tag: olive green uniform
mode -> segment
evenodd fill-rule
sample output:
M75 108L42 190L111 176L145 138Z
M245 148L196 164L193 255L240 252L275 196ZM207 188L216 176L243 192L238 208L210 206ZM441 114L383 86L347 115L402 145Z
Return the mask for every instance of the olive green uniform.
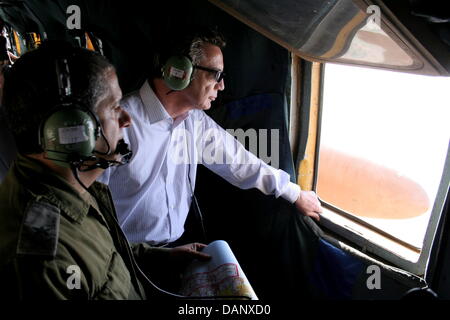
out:
M155 249L143 244L130 247L119 227L109 191L105 185L95 182L89 189L96 197L100 204L88 193L80 194L63 178L51 172L38 161L19 155L0 187L0 279L2 286L1 294L6 298L25 299L145 299L150 287L137 265L133 257L146 264L155 259L159 259L164 249Z

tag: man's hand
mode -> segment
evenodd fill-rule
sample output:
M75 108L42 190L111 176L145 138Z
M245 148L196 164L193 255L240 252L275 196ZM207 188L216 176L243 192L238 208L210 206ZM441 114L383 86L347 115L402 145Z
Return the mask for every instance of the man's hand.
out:
M294 204L299 211L306 216L308 216L318 221L320 220L320 214L322 211L322 207L320 202L315 192L311 191L301 191L299 197Z
M174 263L187 263L195 259L202 261L206 261L212 258L210 255L200 252L207 245L199 243L192 243L181 246L175 247L170 250L170 255Z

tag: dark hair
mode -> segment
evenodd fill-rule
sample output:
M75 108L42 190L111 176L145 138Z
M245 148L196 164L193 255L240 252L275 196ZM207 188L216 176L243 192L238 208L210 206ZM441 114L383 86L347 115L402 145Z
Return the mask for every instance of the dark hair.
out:
M211 44L217 46L221 49L225 48L226 44L225 38L216 28L202 27L194 27L189 30L175 36L171 36L167 37L167 41L162 44L156 55L153 67L148 78L161 77L161 68L170 56L177 55L185 55L189 57L194 65L200 62L204 55L203 49L205 44Z
M65 42L48 42L43 44L37 49L28 52L21 57L5 75L5 82L3 94L2 115L15 139L18 151L23 154L42 153L38 141L40 125L58 103L60 98L57 81L56 66L57 59L67 59L69 68L72 93L71 97L75 99L95 113L98 101L108 92L107 81L107 75L115 68L102 56L94 52L80 48L75 48Z

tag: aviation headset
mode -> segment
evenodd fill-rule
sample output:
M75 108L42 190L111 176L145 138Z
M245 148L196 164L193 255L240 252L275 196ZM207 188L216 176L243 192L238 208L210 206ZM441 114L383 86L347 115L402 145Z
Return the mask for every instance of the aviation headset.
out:
M100 168L106 169L107 167L118 164L123 164L123 162L114 161L97 158L94 154L106 155L113 151L108 141L104 135L99 121L97 117L89 108L80 101L72 97L69 66L66 58L60 58L56 60L56 70L59 98L58 102L40 124L39 129L39 145L47 154L47 158L64 167L70 167L74 166L79 169L84 162L90 160L98 160L98 162L88 167L84 171ZM120 153L127 163L131 157L131 152L125 142L122 139L119 143L115 152ZM95 149L96 141L101 135L107 144L107 152L100 152Z
M163 63L159 65L162 77L168 87L173 91L177 91L182 90L188 87L194 78L193 74L196 67L193 63L190 53L192 42L198 35L197 32L187 31L188 32L164 40L162 50L157 57L158 63Z
M164 65L161 70L162 76L167 86L173 91L178 90L182 90L186 88L190 84L193 79L193 71L195 68L215 73L215 80L219 83L223 78L225 74L224 72L201 66L197 65L193 65L192 60L186 55L174 55L169 57Z
M95 147L95 143L100 134L100 126L98 120L89 108L79 101L72 97L69 67L66 57L55 60L59 99L57 103L39 126L39 145L47 154L47 158L62 166L69 167L69 163L79 162L91 158Z
M189 85L193 79L193 72L195 68L206 70L212 72L213 70L203 67L194 65L190 55L190 51L192 42L195 38L200 37L205 34L212 35L218 35L217 31L209 28L206 29L204 28L196 28L199 30L188 31L183 35L176 36L176 39L166 39L166 43L164 45L166 49L173 48L169 50L168 58L164 60L164 63L161 68L162 77L169 88L175 91L182 90L189 86ZM225 74L221 71L215 81L220 82ZM157 59L159 63L159 56Z
M172 90L182 90L189 86L193 78L193 73L194 67L192 61L188 55L184 54L177 54L169 57L163 65L161 70L163 78L168 87Z

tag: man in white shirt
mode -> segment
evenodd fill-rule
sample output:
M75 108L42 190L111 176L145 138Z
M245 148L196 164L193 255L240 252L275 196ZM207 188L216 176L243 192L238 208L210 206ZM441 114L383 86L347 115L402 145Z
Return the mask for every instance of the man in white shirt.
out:
M290 176L284 171L271 167L248 151L234 138L205 114L203 110L208 110L220 91L224 90L223 70L224 64L222 50L226 42L214 32L210 34L198 35L192 38L184 53L192 61L193 69L188 86L180 90L175 90L172 85L160 77L150 79L136 92L126 97L121 106L126 109L133 119L134 125L125 131L125 139L134 153L128 164L105 172L100 181L108 184L111 190L121 226L131 242L145 242L155 245L170 243L180 238L184 231L184 225L191 204L198 162L202 164L232 184L243 189L257 188L265 194L281 197L293 203L302 214L318 220L322 210L321 205L315 193L311 191L302 191L298 185L290 182ZM175 68L176 76L181 71Z

